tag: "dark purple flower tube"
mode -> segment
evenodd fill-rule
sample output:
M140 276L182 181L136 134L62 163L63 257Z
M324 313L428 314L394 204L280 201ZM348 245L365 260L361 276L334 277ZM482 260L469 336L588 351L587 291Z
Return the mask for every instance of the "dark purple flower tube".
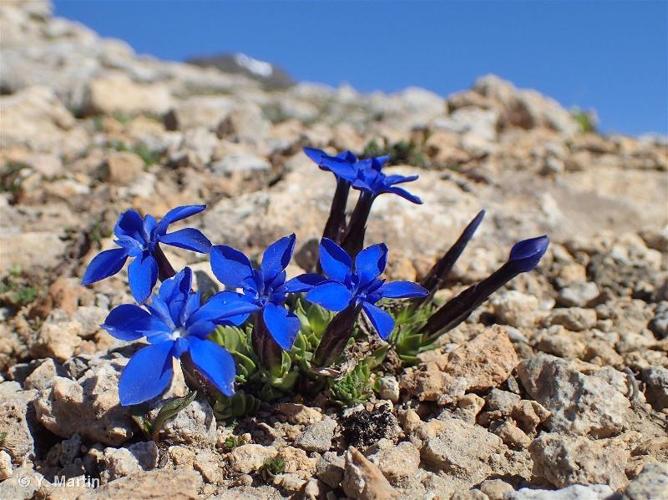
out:
M348 307L336 315L329 324L314 355L313 364L318 367L325 367L330 365L340 356L353 333L353 328L361 310L361 304L357 304L351 303Z
M349 224L346 232L342 239L341 244L342 248L352 257L356 256L363 248L367 223L375 196L369 192L361 191L359 198L351 216Z
M344 232L346 223L345 214L350 187L350 183L343 179L337 179L337 185L335 193L331 203L330 212L323 232L323 236L337 242L340 242Z
M434 338L454 328L462 322L493 293L519 274L530 271L535 268L548 248L549 240L547 236L540 237L524 240L515 244L511 250L508 261L486 279L468 288L445 304L432 315L420 332L425 335Z

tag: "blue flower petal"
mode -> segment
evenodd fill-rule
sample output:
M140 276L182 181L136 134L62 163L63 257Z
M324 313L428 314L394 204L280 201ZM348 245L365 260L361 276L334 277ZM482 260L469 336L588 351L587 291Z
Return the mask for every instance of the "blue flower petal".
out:
M158 276L158 267L155 258L150 254L147 253L135 258L128 268L128 276L131 293L137 302L143 303L148 299L157 280Z
M387 175L384 181L386 185L390 186L402 183L412 182L418 179L420 177L417 175L406 176L400 175Z
M145 249L146 245L142 242L128 236L120 236L122 237L117 237L114 241L117 245L126 249L129 256L135 257L141 254Z
M126 248L117 248L101 252L95 256L88 266L82 280L83 285L88 285L103 279L119 272L125 263L128 253Z
M210 258L210 262L212 270L217 279L228 288L239 288L251 281L253 276L253 270L249 259L241 252L231 247L223 245L219 245L211 247Z
M259 306L252 302L252 299L232 291L224 291L215 294L203 305L189 317L189 324L205 320L217 323L227 322L232 318L238 322L238 317L243 316L242 322L246 319L249 314L258 310Z
M292 256L296 240L295 233L282 238L269 245L263 254L260 268L264 282L268 284L274 282L274 280L288 265Z
M285 284L281 289L282 292L287 293L302 293L308 291L314 287L326 281L326 278L318 274L312 273L306 273L291 279L285 283Z
M119 382L119 398L122 406L132 405L142 403L158 396L167 389L172 379L173 373L171 354L174 342L168 341L144 347L134 354L122 372Z
M156 219L152 215L148 214L144 217L143 226L143 236L146 241L149 242L153 240L153 233L157 225Z
M290 312L285 308L268 302L263 311L263 320L270 334L276 343L285 351L289 351L293 345L300 328L300 322L296 315Z
M169 306L166 301L161 298L158 294L153 294L150 304L145 304L145 306L151 313L153 315L159 318L163 322L172 330L176 328L176 325L170 313Z
M345 282L347 276L351 273L352 267L352 260L348 253L336 243L330 239L326 238L322 238L319 249L319 258L321 266L324 272L330 279L341 282Z
M394 327L394 320L391 315L379 308L365 301L362 305L363 311L381 338L381 339L386 340L391 333Z
M204 339L208 337L213 331L216 327L216 324L211 321L202 320L204 321L198 321L189 326L187 330L188 337L195 337Z
M508 261L517 272L528 272L536 267L545 253L549 245L549 238L545 235L539 237L523 240L517 243L512 247Z
M211 243L201 231L193 228L185 228L168 234L163 234L158 237L159 241L165 244L201 253L208 253L211 247Z
M120 238L124 236L136 239L140 241L144 241L143 234L143 217L135 210L130 209L121 213L114 227L114 234Z
M396 187L390 187L384 192L395 194L413 203L418 204L422 204L423 202L420 197L414 195L402 188Z
M307 293L305 299L310 302L315 303L331 311L340 311L344 309L349 305L352 298L352 293L347 287L342 284L331 281L316 286Z
M172 209L167 212L157 225L156 233L160 235L165 234L166 231L169 225L175 222L191 216L201 212L206 208L206 205L187 205L185 206L180 206Z
M308 147L304 147L303 150L306 155L314 162L319 165L322 158L328 155L322 150L315 148Z
M358 253L355 259L355 272L360 280L360 285L364 285L370 283L381 275L385 269L387 262L387 254L388 250L386 245L381 243L367 247Z
M419 284L407 281L397 281L383 284L378 291L383 298L412 298L425 297L429 292Z
M109 334L118 339L126 341L131 341L157 333L169 332L170 328L158 317L152 315L148 312L137 305L127 304L123 304L118 306L111 310L101 327L105 329Z
M201 302L201 295L199 291L195 292L190 292L187 299L185 304L180 314L180 324L184 325L188 324L188 321L191 315L200 308Z
M236 369L234 359L228 351L211 341L194 338L190 338L190 349L189 351L192 361L199 371L223 394L228 397L234 396L234 382L236 375Z

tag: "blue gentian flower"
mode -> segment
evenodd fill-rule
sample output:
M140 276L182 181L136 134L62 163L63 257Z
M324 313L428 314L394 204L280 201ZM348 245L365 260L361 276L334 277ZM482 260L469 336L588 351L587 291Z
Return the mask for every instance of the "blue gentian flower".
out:
M159 277L163 280L173 275L173 270L167 273L159 271L165 265L169 266L158 244L161 243L202 253L209 253L211 242L198 229L188 228L166 233L170 224L198 213L205 209L206 205L190 205L177 207L171 210L158 222L151 214L143 217L135 210L124 211L120 216L114 228L115 242L119 248L104 251L95 256L88 266L82 281L85 286L113 275L121 270L128 257L134 258L128 269L129 284L133 297L140 303L145 302L150 295Z
M342 311L348 308L361 308L381 338L387 339L395 326L392 316L375 305L380 300L386 298L414 298L427 296L428 291L419 285L408 281L386 282L378 277L384 272L387 262L387 248L385 244L372 245L358 253L353 264L352 258L341 247L331 240L323 238L320 245L320 260L321 266L328 280L312 287L305 297L309 301L333 311Z
M210 259L212 271L221 283L228 289L241 289L243 299L256 306L271 337L282 350L290 350L300 329L300 322L297 316L284 307L289 293L308 291L313 285L323 280L317 275L304 275L286 282L286 268L290 262L297 237L293 234L282 238L273 243L265 250L259 268L254 268L247 256L232 247L221 245L212 247ZM260 331L256 325L255 331Z
M345 232L346 219L345 215L348 197L351 183L357 176L357 158L351 151L344 151L335 156L329 156L321 150L313 148L304 148L305 154L318 165L320 169L333 172L337 180L336 189L331 203L329 215L323 231L323 236L338 242Z
M349 183L355 179L357 174L357 157L352 152L347 150L340 153L335 156L330 156L320 149L305 147L303 150L305 154L323 170L332 172L338 179L346 181Z
M217 324L241 324L257 307L239 298L238 294L231 292L220 292L201 305L199 292L192 292L192 271L187 267L173 277L163 282L157 294L153 295L151 302L143 308L136 305L126 304L115 307L108 315L102 327L118 340L133 341L145 337L149 344L135 353L122 372L119 383L119 398L123 406L142 403L160 395L170 384L173 374L172 359L187 355L196 369L225 396L234 395L233 384L236 372L234 360L229 352L207 338Z
M356 177L352 181L352 187L367 193L373 197L379 196L380 194L389 193L395 194L416 204L422 204L423 202L419 197L412 194L397 185L414 181L418 179L418 175L407 176L399 175L386 175L381 170L388 157L372 157L357 162L356 167Z

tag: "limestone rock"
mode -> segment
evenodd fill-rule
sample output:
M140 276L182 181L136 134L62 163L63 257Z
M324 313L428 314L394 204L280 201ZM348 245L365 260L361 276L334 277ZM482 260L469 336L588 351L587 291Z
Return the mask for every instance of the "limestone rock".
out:
M315 451L323 453L330 449L335 430L337 426L337 422L329 417L325 417L322 421L314 423L308 426L295 442L295 445L308 451Z
M196 500L199 496L199 492L203 482L199 472L185 468L159 469L141 472L112 481L92 491L86 493L87 498L98 500L106 499L110 500L120 498L160 498L168 494L169 498L188 499Z
M668 464L657 462L650 462L645 465L639 475L629 483L621 495L624 500L641 500L666 498L668 490Z
M118 394L118 380L120 372L127 361L125 358L101 358L92 359L77 380L57 376L50 387L42 391L35 403L36 415L39 422L55 434L67 438L77 433L92 441L114 446L118 446L132 437L135 428L126 410L119 405Z
M626 427L630 412L630 402L621 391L591 365L583 364L584 368L591 368L591 373L584 373L567 361L548 355L540 354L520 363L518 373L523 386L531 396L553 414L546 425L550 430L558 432L568 432L601 438L616 435Z
M277 449L272 446L264 446L257 444L246 444L234 448L229 455L230 466L236 471L242 473L250 473L258 470L264 465L266 461L275 457L278 453Z
M150 113L159 115L168 111L172 105L171 95L167 87L161 84L147 84L134 82L126 74L116 73L97 78L90 82L88 110L92 113L103 113L107 114L118 113L134 114L139 113Z
M607 485L592 485L590 486L576 485L557 490L548 490L524 488L514 492L511 492L504 498L508 500L607 500L615 492Z
M556 487L561 488L575 484L595 485L600 484L606 484L615 490L620 489L628 483L625 473L625 466L630 457L629 452L623 447L611 440L605 440L593 441L583 436L573 437L549 433L540 435L531 445L529 449L534 463L534 472L537 476L545 478Z
M379 469L355 448L351 447L346 453L345 458L345 471L342 486L345 493L350 497L359 500L372 500L399 499L399 494L390 484Z
M173 444L195 445L204 447L208 446L212 446L217 442L216 421L212 408L208 402L203 399L194 401L166 423L160 432L161 439ZM164 404L168 399L160 401L160 406ZM152 411L157 414L157 410Z
M424 461L449 475L466 481L472 485L484 479L491 470L489 463L490 457L504 449L501 439L480 426L453 418L446 418L435 422L439 424L436 436L426 440L421 452Z
M412 443L404 441L395 446L384 449L379 452L377 456L377 465L385 477L394 484L397 484L407 480L417 473L420 462L420 452Z
M472 340L460 346L447 355L430 362L420 369L409 370L402 378L402 387L422 400L431 401L463 395L468 390L480 391L495 387L505 381L519 361L510 339L503 327L493 326Z
M130 444L127 448L106 448L103 453L102 460L104 468L101 474L101 479L104 483L139 472L152 469L156 467L158 463L159 450L153 441Z
M2 443L3 449L7 451L14 461L21 463L33 457L35 451L32 427L33 412L31 403L37 392L33 390L23 391L17 382L0 382L0 389L0 432L5 433Z

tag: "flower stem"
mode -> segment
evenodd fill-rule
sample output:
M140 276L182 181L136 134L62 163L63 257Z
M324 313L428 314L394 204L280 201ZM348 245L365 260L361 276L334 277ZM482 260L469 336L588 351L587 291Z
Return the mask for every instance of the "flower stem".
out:
M350 187L350 183L342 179L338 179L335 193L331 203L330 212L323 232L323 236L339 243L345 230L345 213Z
M352 214L348 228L345 235L342 240L341 245L344 250L353 257L363 249L367 221L370 213L373 202L375 198L372 194L362 191Z
M347 308L336 315L329 324L314 355L314 365L318 367L325 367L334 362L343 351L348 341L353 333L353 328L362 306L350 304Z
M157 261L158 265L158 276L161 282L163 282L168 279L174 276L176 273L174 269L162 250L158 244L155 248L155 253L154 255Z
M260 311L254 315L254 326L251 339L254 351L259 358L261 363L267 370L273 367L281 364L282 356L282 351L279 345L273 339L269 333Z
M493 293L513 278L519 274L509 263L506 263L487 278L468 288L446 303L431 316L419 333L426 335L431 339L435 339L440 335L454 328L462 322Z

